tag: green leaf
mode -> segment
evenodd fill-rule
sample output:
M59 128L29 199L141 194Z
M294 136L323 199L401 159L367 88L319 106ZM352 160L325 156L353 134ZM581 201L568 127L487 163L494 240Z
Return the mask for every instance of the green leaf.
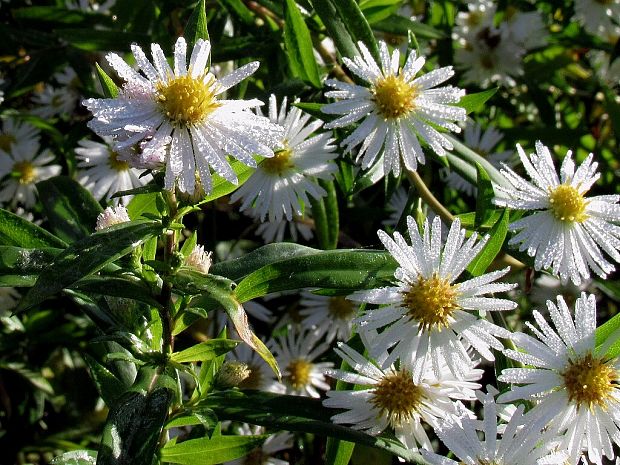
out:
M19 287L29 287L34 285L38 276L55 258L63 250L56 248L38 248L34 249L9 246L0 246L0 282L8 286L13 282L12 286Z
M244 309L232 290L234 283L227 279L219 276L209 275L205 275L194 271L186 270L180 270L172 279L175 284L181 289L191 294L206 294L221 305L226 312L240 338L261 356L279 378L281 377L280 371L276 361L273 355L265 345L254 333L251 329Z
M222 5L233 15L235 16L247 25L254 25L254 15L250 9L246 7L242 0L219 0Z
M475 224L476 228L483 224L493 209L493 200L495 195L490 177L484 168L478 163L476 163L477 179L477 187L476 210Z
M293 75L311 84L316 88L322 88L318 66L314 57L310 33L302 15L297 5L294 0L286 0L284 32L284 42L287 53L286 54Z
M184 33L183 35L186 40L189 50L193 50L194 46L199 39L209 40L209 35L207 27L207 21L205 4L205 0L199 0L191 14L185 27ZM208 68L210 66L210 62L207 65Z
M325 208L328 232L328 243L326 249L330 250L338 248L337 247L339 236L339 209L337 196L335 186L333 181L319 180L319 185L325 189L327 194L323 201Z
M70 243L90 235L95 229L97 217L103 210L93 196L76 181L66 176L57 176L37 183L36 186L47 217L54 232L63 240Z
M36 388L48 395L54 395L54 389L48 380L42 375L40 371L36 371L27 366L23 363L19 362L8 362L0 361L0 370L8 370L18 374L30 383Z
M112 226L76 242L63 251L41 274L34 285L19 304L16 311L23 311L45 300L63 289L71 286L81 279L98 271L108 264L129 253L147 239L162 232L162 227L160 223L148 221L136 221Z
M120 380L109 370L88 354L84 354L84 359L89 368L93 380L101 397L108 406L113 406L116 402L127 390L127 386Z
M375 22L371 22L373 29L378 31L396 35L400 35L407 37L409 32L413 33L417 38L432 39L442 39L447 35L442 31L419 21L415 21L399 15L392 15L385 19Z
M163 462L167 462L185 465L212 465L236 459L245 456L258 447L260 447L268 435L226 436L214 436L210 438L209 437L187 440L183 442L179 443L172 441L165 445L161 450L161 458Z
M21 217L6 210L0 209L0 244L4 245L28 248L55 247L65 247L66 243L42 228Z
M227 195L237 189L248 180L255 170L255 168L248 166L237 160L234 160L229 164L237 176L238 184L234 184L226 180L220 176L214 173L212 176L213 181L211 193L198 203L199 206ZM263 160L259 156L254 158L258 160Z
M596 346L598 347L604 344L608 344L605 356L611 359L612 358L620 356L620 339L619 335L620 329L620 314L617 314L596 329L595 335ZM609 339L613 337L615 341Z
M361 10L369 23L372 24L385 19L397 12L402 3L402 0L360 0L359 5Z
M54 31L58 36L73 46L81 50L96 52L103 50L128 50L132 43L146 44L151 43L149 35L130 32L126 32L117 30L104 30L88 28L80 29L74 29L65 28Z
M478 93L470 94L463 96L459 102L458 101L458 106L464 108L468 114L473 112L477 112L483 108L485 103L498 91L498 88L493 88Z
M358 53L354 38L350 34L344 21L339 14L332 0L311 0L313 6L316 12L327 29L327 35L333 39L336 47L342 56L352 58L359 54Z
M312 254L279 261L261 268L242 279L235 290L235 294L239 301L243 302L275 292L289 290L307 288L324 288L352 290L375 288L390 282L396 268L396 262L387 252L381 251L357 250L345 250L323 251Z
M363 42L377 62L380 63L377 43L373 32L358 4L355 0L331 0L349 33L354 42Z
M214 411L220 420L229 420L246 422L271 428L310 433L331 437L358 444L366 445L385 450L406 460L420 463L424 463L420 455L405 448L399 440L386 434L378 436L371 436L346 426L333 424L329 418L340 411L324 407L319 399L297 396L281 395L256 391L228 391L220 393L213 393L200 403L200 407L209 407Z
M508 209L504 209L501 216L489 232L490 238L485 246L479 254L470 264L466 269L474 276L479 276L483 274L501 250L508 231L509 217L509 213Z
M152 193L139 194L134 196L127 206L128 215L133 220L144 218L144 214L157 216L161 216L157 206L159 200L162 196L160 192L150 192Z
M86 292L90 294L95 294L111 296L134 300L145 303L150 306L159 308L162 305L153 296L150 288L134 278L106 276L89 276L80 280L72 287Z
M315 223L315 232L320 248L325 250L329 249L330 240L329 242L328 222L324 203L322 198L316 199L313 197L309 198L312 208L312 217Z
M54 458L50 463L50 465L95 465L97 458L97 452L89 450L79 450L75 451L67 452L61 455Z
M96 67L97 75L103 90L105 98L116 98L118 95L118 88L110 76L96 63Z
M194 362L201 361L208 361L227 353L236 347L239 341L227 339L214 339L204 342L202 342L180 352L173 353L171 357L172 360L178 363Z

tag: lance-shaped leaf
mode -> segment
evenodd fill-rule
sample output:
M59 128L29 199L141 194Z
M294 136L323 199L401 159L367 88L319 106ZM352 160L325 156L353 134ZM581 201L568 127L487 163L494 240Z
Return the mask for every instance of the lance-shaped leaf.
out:
M284 41L291 70L295 76L311 84L317 88L321 88L321 83L318 66L314 57L310 33L302 15L295 1L293 0L286 0L284 35Z
M16 311L23 311L41 302L64 289L70 287L84 277L94 274L108 264L129 253L147 239L162 232L162 227L160 223L149 221L136 221L112 226L74 243L57 256L53 262L43 270L36 282L18 306Z
M54 232L62 239L67 242L73 242L89 235L95 230L97 216L102 212L102 208L89 192L76 181L66 176L57 176L37 183L37 189L47 217Z
M67 243L42 228L23 218L6 210L0 209L0 244L4 245L28 248L53 247L65 247Z
M207 26L207 21L205 5L205 0L199 0L191 14L185 27L184 36L187 42L189 50L192 50L198 39L209 40L209 36ZM210 62L206 65L210 67Z
M509 217L509 211L505 208L500 217L489 232L489 239L486 245L474 260L470 264L467 269L473 276L479 276L483 274L501 250L508 231Z
M262 444L269 435L228 436L216 435L214 434L211 438L207 437L196 439L187 440L177 444L174 440L166 444L161 451L161 458L163 462L167 462L185 465L211 465L218 464L245 456Z
M498 88L493 88L478 93L470 94L463 96L457 105L465 109L467 113L475 112L483 108L484 104L498 91Z
M477 227L483 224L492 211L494 211L493 204L493 199L496 198L491 179L485 169L478 163L476 164L477 176L477 186L476 209L475 225Z
M235 340L223 339L213 339L208 341L202 342L177 353L172 354L171 359L176 362L181 363L203 361L208 361L227 353L236 347L239 342Z
M240 281L235 291L236 298L242 302L274 292L306 288L324 288L348 290L368 289L385 285L393 278L396 262L387 252L362 250L338 250L336 251L324 251L280 261L263 267L250 274Z
M113 98L117 97L118 93L118 88L110 76L96 63L96 69L99 80L103 90L104 96L107 98Z
M10 246L0 246L0 285L7 286L28 287L33 286L42 270L46 268L62 251L62 249L45 247L39 248L26 248Z
M263 358L279 378L281 377L280 370L274 357L265 345L254 333L250 328L246 313L233 291L234 283L228 279L220 276L210 275L206 275L190 270L183 270L172 276L172 281L178 288L190 294L206 294L222 306L233 324L240 338L245 342Z

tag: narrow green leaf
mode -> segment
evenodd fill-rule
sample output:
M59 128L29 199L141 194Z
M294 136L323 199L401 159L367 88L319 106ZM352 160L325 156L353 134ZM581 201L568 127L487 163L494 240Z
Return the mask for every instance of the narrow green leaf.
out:
M596 339L595 339L597 348L603 344L609 344L605 356L611 359L612 358L620 356L620 339L619 335L620 329L620 314L617 314L606 322L597 328L595 334ZM614 341L608 341L612 337L617 339Z
M386 450L411 462L425 463L419 454L412 452L403 446L401 442L392 436L385 435L371 436L346 426L333 424L329 418L340 411L324 407L319 399L297 396L281 395L256 391L229 391L220 393L213 393L200 403L200 407L209 407L214 411L220 420L231 420L251 423L277 429L317 434Z
M227 353L236 347L239 341L227 339L213 339L208 341L202 342L180 352L173 353L171 359L176 362L181 363L203 361L208 361L214 358Z
M137 280L122 277L102 276L88 276L78 281L72 288L81 290L90 294L95 294L111 296L134 300L145 303L150 306L155 307L161 307L161 303L154 298L149 287Z
M484 168L478 163L476 163L477 179L477 192L476 205L475 228L479 227L488 217L490 212L494 211L493 202L495 195L490 177Z
M369 23L369 24L373 24L379 21L383 20L396 13L402 4L402 0L360 0L359 5L361 10Z
M376 22L371 23L374 30L391 34L407 37L409 32L413 33L417 38L432 39L442 39L447 35L442 31L424 23L419 21L415 21L399 15L392 15L387 18Z
M5 282L8 284L10 279L14 279L18 286L30 287L34 284L39 274L54 260L56 256L62 252L63 249L42 247L43 248L25 248L10 246L0 246L0 282Z
M333 181L319 180L319 185L325 189L328 195L324 199L323 204L324 202L326 216L328 233L328 243L326 249L331 250L336 249L337 247L339 235L339 209L337 196L335 186Z
M243 302L275 292L286 290L309 288L327 288L349 290L367 289L381 286L391 281L396 267L395 261L387 252L363 250L346 250L323 251L312 254L280 261L265 266L252 273L239 282L235 292L236 297Z
M21 217L6 210L0 209L0 244L10 246L14 246L26 248L33 248L50 247L63 248L67 245L64 241L53 235L44 229Z
M158 199L161 199L161 192L153 192L149 193L139 194L134 196L127 206L128 215L133 220L144 218L144 214L156 216L161 216L158 207Z
M465 109L468 114L473 112L477 112L483 108L485 103L498 91L498 88L493 88L478 93L470 94L463 96L457 105Z
M328 36L333 39L336 47L342 56L352 58L359 54L354 39L348 31L345 23L339 14L334 4L331 0L311 0L313 6L328 32Z
M10 362L0 361L0 370L8 370L18 374L30 383L36 388L48 395L54 395L54 389L48 380L44 377L40 371L36 371L27 366L23 363L19 362Z
M261 445L269 435L245 436L214 436L210 438L209 437L187 440L180 443L175 442L166 444L161 450L161 458L163 462L167 462L185 465L213 465L243 457Z
M331 0L331 3L334 5L354 42L363 42L377 62L379 63L379 52L375 36L366 18L360 9L358 3L354 0Z
M66 176L57 176L37 183L36 186L47 217L54 232L63 240L70 243L83 238L94 232L97 218L103 210L93 196L76 181Z
M318 66L314 57L310 33L302 15L295 1L293 0L286 0L284 35L284 42L287 52L287 56L293 75L311 84L316 88L322 88Z
M218 0L231 14L235 16L247 25L254 25L254 15L250 9L246 6L242 0Z
M96 63L96 67L97 75L103 90L105 98L116 98L118 95L118 88L110 76Z
M485 246L479 254L470 264L467 269L473 276L479 276L483 274L501 250L508 231L509 217L509 213L508 209L504 209L501 216L489 232L490 238Z
M189 50L193 50L194 46L199 39L209 40L209 36L207 26L207 21L205 4L205 0L199 0L191 14L185 27L184 34Z
M45 300L63 289L71 286L81 279L98 271L108 264L129 253L147 239L162 232L162 227L159 223L147 221L134 221L113 226L76 242L63 251L41 274L35 284L21 301L16 311L23 311Z
M84 359L89 368L93 380L101 397L108 406L113 406L119 398L123 395L127 388L113 373L88 354L84 354Z
M213 174L213 179L212 192L196 205L202 205L227 195L237 189L248 180L255 170L255 169L244 164L237 160L233 160L230 164L237 177L238 183L234 184L226 180L217 174ZM254 159L263 160L259 156Z
M324 203L322 198L316 199L311 196L310 201L312 208L312 215L315 225L315 231L318 242L321 249L326 250L329 248L330 241L329 240L328 222Z
M126 50L134 43L146 44L151 42L150 36L145 34L115 30L104 30L88 28L79 29L59 28L54 31L59 37L73 46L81 50L96 52L103 50Z

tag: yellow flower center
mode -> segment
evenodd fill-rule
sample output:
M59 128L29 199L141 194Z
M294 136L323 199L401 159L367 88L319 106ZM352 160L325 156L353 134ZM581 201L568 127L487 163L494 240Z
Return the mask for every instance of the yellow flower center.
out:
M11 144L15 143L16 141L15 137L11 134L0 134L0 149L6 152L10 152Z
M424 390L413 382L411 371L403 370L386 375L376 386L372 391L372 397L370 401L380 412L381 415L387 415L391 426L395 427L411 421L421 402L424 397Z
M473 11L468 14L468 15L466 19L466 24L471 27L475 27L482 23L482 21L485 15L484 12L480 11Z
M351 319L355 312L352 302L348 300L342 296L337 296L329 298L328 309L329 315L338 320L347 320Z
M604 363L602 359L593 358L592 354L588 354L584 357L576 360L570 360L566 369L562 374L567 391L569 400L577 405L578 408L586 404L590 409L596 404L602 407L605 407L605 402L611 395L612 390L618 387L618 375L612 367Z
M549 197L549 201L551 205L551 211L557 220L569 222L584 222L588 217L585 211L587 205L586 201L576 188L568 184L561 184L550 192Z
M22 161L16 162L13 166L13 171L16 175L20 184L31 184L36 181L37 175L37 171L35 166L29 161Z
M419 88L408 83L400 76L395 76L391 75L377 81L373 90L374 96L374 100L377 106L379 114L386 119L396 119L405 116L415 109L415 100L419 94Z
M457 301L458 294L457 289L458 285L453 286L445 279L434 274L431 278L418 277L419 279L415 284L411 284L409 289L404 295L404 303L407 308L410 319L418 321L421 326L423 331L436 328L441 329L449 325L451 316L455 309L459 308Z
M294 167L294 164L291 159L292 151L289 147L281 150L276 151L273 157L264 159L261 164L262 169L263 169L268 173L274 175L281 175L290 168Z
M309 384L312 365L309 361L297 358L299 359L293 359L288 365L286 369L288 373L285 377L289 385L296 390L301 389Z
M108 164L110 167L112 169L119 172L125 171L129 169L129 166L127 162L122 160L118 160L118 152L110 151L109 155Z
M221 105L215 98L214 79L212 78L205 81L201 75L196 79L188 75L176 77L166 83L160 82L157 86L157 100L164 114L174 123L180 126L189 126L202 122L207 116Z
M241 389L252 389L257 390L261 387L263 379L263 375L259 367L255 365L248 365L247 367L249 371L249 376L242 381L238 386Z

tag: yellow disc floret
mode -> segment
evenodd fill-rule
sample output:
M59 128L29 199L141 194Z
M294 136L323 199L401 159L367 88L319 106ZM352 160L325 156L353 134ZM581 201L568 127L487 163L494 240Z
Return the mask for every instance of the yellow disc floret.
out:
M157 86L158 95L157 100L164 114L174 123L180 126L189 126L202 122L207 116L221 105L215 98L214 85L214 79L206 80L201 76L194 78L189 75L176 77L168 82L160 82Z
M574 187L568 184L562 184L551 190L549 197L549 201L551 206L551 210L556 219L567 222L584 222L588 217L586 211L587 203L582 194Z
M448 326L450 322L450 318L454 311L458 308L457 300L458 294L457 289L458 285L452 285L445 279L434 274L429 278L419 277L418 281L410 286L409 290L404 295L404 304L407 308L409 317L413 320L417 320L420 324L423 330L440 329Z
M275 151L273 157L264 159L261 164L261 168L270 174L275 175L281 175L287 170L295 166L292 161L292 150L289 148L279 150Z
M614 388L618 388L618 375L615 370L602 359L595 358L590 353L583 357L569 361L567 368L561 375L563 376L569 400L577 405L577 407L586 406L590 408L596 405L604 407Z
M310 376L312 365L312 363L300 358L298 358L291 361L285 369L288 373L285 377L291 387L297 390L301 389L308 385L310 381Z
M401 76L390 75L377 81L373 90L374 98L379 114L386 119L396 119L408 115L415 107L415 101L419 93L419 89L405 81Z
M355 311L354 307L351 301L348 300L342 296L334 296L329 299L328 308L329 315L335 319L342 320L346 320L350 319L354 315Z
M13 166L13 171L18 180L20 184L31 184L36 181L37 175L36 167L29 161L18 161Z
M125 171L129 169L129 166L127 162L122 160L119 160L118 157L119 156L117 152L111 151L109 154L108 164L110 167L112 169L119 172Z
M410 422L413 416L417 411L424 397L424 390L413 382L412 372L406 370L402 370L386 375L376 386L372 391L373 395L370 402L380 411L381 415L387 415L391 426L394 427Z

